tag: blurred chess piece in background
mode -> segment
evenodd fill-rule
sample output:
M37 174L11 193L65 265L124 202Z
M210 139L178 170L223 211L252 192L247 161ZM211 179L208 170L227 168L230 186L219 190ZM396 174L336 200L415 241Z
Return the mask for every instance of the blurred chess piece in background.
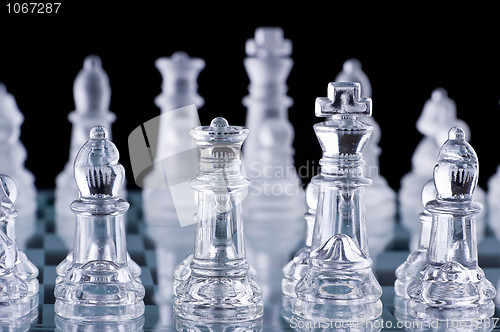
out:
M16 201L16 209L18 212L17 235L17 245L23 250L26 246L26 242L35 232L36 213L37 205L36 197L35 176L24 166L27 156L27 151L20 140L21 128L24 118L20 111L13 95L7 92L7 88L4 84L0 83L0 173L7 174L15 181L19 194Z
M442 88L437 88L432 93L431 97L424 105L423 110L416 124L417 130L424 136L413 153L412 160L412 170L401 178L401 186L398 194L400 207L400 217L401 223L411 232L410 251L416 250L418 246L420 231L419 217L421 200L420 201L421 190L427 181L432 178L433 171L440 148L447 139L448 131L453 127L457 126L463 129L465 133L465 138L468 142L470 138L470 129L464 121L457 118L456 103L448 97L446 90ZM476 217L477 225L477 236L479 242L484 237L486 225L486 213L484 210ZM482 204L486 207L486 193L478 186L474 193L474 200Z
M100 57L94 55L90 55L85 58L83 67L76 76L73 87L75 110L68 114L68 118L72 125L69 158L62 172L56 176L55 199L56 227L57 233L61 238L68 249L73 248L73 238L75 229L74 216L70 208L72 202L79 193L74 177L74 164L75 158L81 147L87 142L89 132L96 124L108 128L108 136L112 138L111 126L117 116L109 110L111 95L111 90L108 76L103 69ZM120 196L126 198L126 184L120 190Z

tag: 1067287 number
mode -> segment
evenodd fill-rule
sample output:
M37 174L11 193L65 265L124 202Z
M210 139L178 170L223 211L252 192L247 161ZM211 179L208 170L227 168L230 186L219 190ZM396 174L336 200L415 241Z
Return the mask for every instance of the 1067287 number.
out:
M34 2L26 3L19 3L7 3L6 5L8 9L8 13L21 14L57 14L60 7L62 3L38 3Z

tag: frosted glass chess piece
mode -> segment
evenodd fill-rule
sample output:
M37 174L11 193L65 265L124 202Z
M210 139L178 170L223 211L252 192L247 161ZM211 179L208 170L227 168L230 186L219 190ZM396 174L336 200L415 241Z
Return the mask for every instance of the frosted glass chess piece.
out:
M371 115L371 99L360 98L360 83L344 82L335 82L328 85L328 98L317 98L316 103L316 116L327 117L327 121L313 125L324 155L320 161L321 173L311 180L320 188L312 244L306 272L295 288L297 297L292 313L302 319L313 321L324 319L340 321L367 321L380 318L382 311L382 304L380 300L382 289L372 272L365 225L364 188L371 184L371 180L364 176L364 164L362 153L373 128L357 120L357 115Z
M256 133L259 137L260 148L257 157L253 160L257 163L251 166L255 170L259 169L260 176L253 178L243 209L243 218L245 222L245 231L247 247L247 255L249 263L258 271L257 278L263 290L265 307L269 310L273 308L278 308L281 302L281 283L282 269L303 239L304 230L305 196L295 169L293 161L293 151L291 143L293 130L288 122L281 119L275 118L264 121L261 127ZM266 321L271 315L266 312L264 324L268 327L270 322ZM281 314L277 312L276 321L281 321Z
M174 233L183 238L188 246L192 247L192 242L195 235L195 228L188 224L195 224L193 216L196 212L195 191L189 186L189 182L197 173L199 160L198 149L195 142L189 134L190 129L199 125L197 110L204 105L204 100L198 93L197 78L205 66L204 59L190 57L187 53L178 51L170 57L163 57L156 60L155 65L163 77L162 92L155 100L156 105L161 109L157 139L153 140L156 152L154 165L150 173L145 176L142 194L145 221L152 227L158 226L171 228ZM170 264L175 264L174 280L185 280L189 274L189 267L192 260L192 253L185 257L187 252L175 252L186 258L180 265L177 259ZM171 178L184 179L186 181L177 181L176 185L167 183L168 174ZM172 191L175 191L175 202ZM187 107L193 104L197 107ZM168 168L169 174L164 171ZM165 253L168 256L168 249Z
M470 130L465 122L457 118L456 104L453 100L449 98L445 89L441 88L437 88L432 93L431 97L425 104L422 112L416 124L417 130L424 136L416 148L412 157L412 170L401 178L401 187L398 194L400 205L400 216L402 224L411 232L410 251L415 250L418 246L420 225L414 221L418 219L420 211L420 190L428 180L432 178L432 171L440 148L446 140L449 128L456 126L463 128L467 142L470 137ZM482 239L484 235L486 222L485 217L485 213L483 210L477 217L477 230L478 242ZM484 191L478 186L474 194L474 199L482 204L486 203L486 196Z
M72 248L75 230L74 215L71 211L70 206L74 198L78 196L79 191L74 178L74 162L77 154L86 141L90 130L98 124L109 129L116 118L115 114L109 110L111 91L107 74L102 67L101 60L98 56L92 55L85 58L83 69L78 73L73 86L74 99L76 109L67 116L72 124L72 129L69 159L63 171L56 177L55 203L57 234L62 238L67 248ZM59 264L56 270L59 276L64 276L72 264L73 254L71 250L64 261ZM140 267L128 256L128 262L136 275L140 275ZM126 198L126 187L125 182L119 189L120 197ZM111 140L111 132L107 133Z
M288 119L288 108L293 105L293 101L287 94L288 89L286 82L294 62L290 57L292 50L292 42L284 37L284 31L278 27L260 27L255 30L254 38L247 40L244 64L250 83L248 88L249 94L242 99L247 109L246 125L252 131L243 148L244 156L245 170L250 182L249 194L243 207L243 214L247 244L247 257L250 264L262 273L256 275L263 290L266 311L271 310L272 302L279 304L281 296L280 287L281 269L288 261L290 256L298 246L303 236L304 229L303 216L306 211L305 194L299 177L294 167L293 150L294 129ZM276 315L266 312L265 321L272 317L281 320L279 311ZM263 323L268 326L271 322L266 321Z
M142 194L145 221L150 225L165 225L172 228L176 228L175 234L184 236L187 245L195 236L195 230L193 216L196 212L195 193L188 183L197 173L199 160L198 149L188 131L200 125L197 110L203 106L204 100L197 92L197 77L206 65L202 58L190 58L186 52L175 52L170 58L166 57L160 58L156 61L156 66L163 76L162 92L155 100L156 105L162 110L159 119L159 131L156 144L155 162L150 173L145 176ZM190 272L189 267L193 257L190 253L180 264L177 259L173 262L177 267L174 271L174 281L185 280ZM176 184L167 182L168 177L175 179ZM186 257L187 251L179 254ZM189 105L194 105L197 107L185 107ZM164 171L168 168L169 174Z
M196 211L196 205L194 199L194 191L189 186L189 181L197 174L198 150L195 143L189 135L189 129L200 125L197 110L203 106L205 100L198 94L197 78L205 66L204 60L199 58L193 58L184 52L176 52L170 57L163 57L156 60L155 65L163 77L162 92L155 100L155 104L161 109L161 115L152 120L158 127L157 138L149 137L150 143L155 154L155 161L152 169L145 177L142 193L144 214L146 222L152 223L184 225L192 223L192 216ZM168 178L176 180L169 183ZM193 104L197 107L186 107ZM186 181L179 181L182 177Z
M370 239L369 244L370 253L373 260L381 253L394 237L394 232L396 212L396 193L388 184L386 179L380 173L379 156L382 152L379 144L381 137L381 129L379 125L372 116L361 116L357 119L373 127L372 133L367 143L363 153L363 158L365 162L365 175L373 181L372 185L366 188L365 193L365 201L367 224L367 234ZM358 82L361 86L361 98L372 98L372 89L370 81L368 77L363 71L360 61L352 58L345 61L343 65L343 70L336 76L335 81L340 82Z
M466 141L464 131L459 127L450 128L448 139L440 150L437 164L434 169L434 181L437 193L435 199L426 204L426 208L433 216L427 263L417 277L408 287L409 302L408 311L410 316L425 320L450 319L487 319L494 314L495 306L493 302L496 292L494 287L485 277L484 273L478 264L475 216L481 211L482 206L473 200L473 193L476 187L479 173L478 159L474 150Z
M75 158L80 148L86 142L90 129L97 125L103 126L107 128L111 128L111 124L115 121L116 115L109 110L111 95L111 90L108 76L102 67L101 59L95 55L90 55L85 58L83 67L76 76L73 86L73 90L75 109L67 116L72 125L69 158L63 170L56 176L55 197L56 227L57 233L64 242L67 248L72 248L73 244L72 242L74 233L74 216L71 211L70 206L73 200L78 194L78 189L74 180L73 168ZM126 189L125 186L119 190L121 195L126 196ZM110 131L109 135L112 136Z
M283 276L281 287L283 295L282 302L283 316L287 319L291 318L292 309L296 296L295 289L298 282L304 275L307 269L307 262L310 253L313 236L313 232L316 215L317 202L318 202L319 186L311 182L307 185L306 192L306 199L308 207L308 211L305 215L306 227L306 234L304 247L297 252L290 262L287 263L282 270Z
M416 278L420 271L428 262L428 252L430 236L431 232L432 216L425 208L420 214L421 229L419 245L417 250L411 252L405 261L395 270L396 279L394 287L396 296L404 298L409 298L407 291L408 284ZM430 201L436 198L436 193L433 180L429 180L424 186L422 190L422 202L424 207Z
M262 292L253 279L249 277L249 266L246 261L245 247L241 214L241 205L248 191L249 181L241 174L241 146L250 132L247 128L229 125L225 118L214 118L209 126L196 127L190 131L200 150L200 172L190 185L197 191L198 211L197 215L198 225L193 259L190 265L190 274L186 280L177 285L174 310L181 319L200 322L215 322L219 323L249 321L261 318L263 314Z
M271 118L283 119L288 122L288 108L293 105L293 99L286 95L288 89L286 82L293 65L293 61L290 57L292 50L292 44L290 40L284 38L283 30L278 27L260 27L256 29L254 38L247 40L245 47L247 56L244 60L244 64L250 83L248 89L250 94L243 98L243 105L247 108L246 125L254 134L250 135L245 144L244 151L244 160L249 178L256 176L248 165L253 165L260 150L260 139L257 133L264 121Z
M488 179L487 187L488 187L487 197L488 213L488 224L497 239L500 239L500 165L499 165L495 174Z
M21 131L21 126L24 120L23 116L19 109L15 99L12 94L8 93L5 85L0 82L0 172L4 174L8 174L16 183L19 190L19 196L16 203L16 209L19 214L19 220L30 219L35 219L37 205L36 196L35 179L33 175L24 165L27 157L27 153L26 149L19 139Z
M1 202L0 207L0 222L2 227L0 229L0 323L12 321L29 315L31 307L30 300L29 287L19 274L17 267L19 250L17 248L13 240L7 236L6 231L8 229L9 221L16 213L14 205L14 201L17 194L13 181L8 177L4 175L0 175L0 198Z
M89 320L124 321L137 318L144 313L144 288L127 261L129 256L127 252L124 215L129 207L129 203L119 197L119 191L125 180L125 172L123 166L118 163L119 157L118 149L108 138L108 131L103 126L96 126L90 130L90 139L85 143L76 156L74 169L76 182L81 196L71 204L71 209L76 215L76 227L72 263L65 276L57 276L55 288L55 313L64 318L80 320Z
M245 219L256 228L262 228L259 220L269 224L268 219L276 220L275 213L281 214L280 219L287 219L289 227L294 227L302 223L303 216L306 210L305 201L305 195L301 187L301 182L294 168L293 149L294 130L288 119L288 108L293 105L293 101L286 93L288 89L286 81L293 65L293 61L290 57L292 50L292 44L290 40L284 38L282 29L278 27L261 27L255 30L255 37L246 41L246 50L247 58L243 61L250 80L249 95L243 98L243 103L247 108L246 126L253 132L245 143L244 151L244 160L247 174L251 182L250 194L244 208ZM267 208L263 209L261 204L265 204Z
M18 189L13 179L6 175L0 174L0 193L2 206L5 206L2 212L2 218L0 222L0 231L4 233L13 243L17 251L15 265L15 274L25 282L28 288L27 298L28 297L30 306L32 319L36 319L38 314L38 309L39 297L38 293L39 289L39 282L37 278L39 274L39 270L16 245L16 225L17 212L15 209L15 205L18 195Z

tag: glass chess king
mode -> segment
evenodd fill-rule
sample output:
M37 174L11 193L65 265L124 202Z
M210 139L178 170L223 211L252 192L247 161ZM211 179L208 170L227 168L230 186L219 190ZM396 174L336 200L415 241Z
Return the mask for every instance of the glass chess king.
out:
M360 83L336 82L328 85L328 98L317 98L316 103L316 116L327 117L327 121L313 125L324 155L320 161L321 173L312 179L313 183L319 186L319 193L314 230L307 270L295 288L296 296L292 314L306 320L333 319L341 321L365 321L377 319L381 316L383 307L380 298L383 290L372 272L372 262L368 252L363 199L364 187L371 185L371 180L364 177L364 162L362 158L362 152L372 131L372 127L356 119L356 115L371 115L371 99L360 98Z

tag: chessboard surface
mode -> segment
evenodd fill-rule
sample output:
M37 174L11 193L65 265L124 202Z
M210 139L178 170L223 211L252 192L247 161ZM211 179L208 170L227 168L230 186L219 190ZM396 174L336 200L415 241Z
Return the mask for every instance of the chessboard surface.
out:
M55 331L54 306L54 285L56 277L56 267L66 256L69 250L66 246L56 230L53 205L54 196L52 190L38 190L38 211L37 220L25 246L25 251L29 258L39 269L40 297L38 317L31 325L30 331ZM127 199L132 205L127 215L127 244L129 253L133 260L141 266L142 270L141 278L146 291L145 301L146 307L145 314L144 331L176 331L170 319L162 319L159 308L155 303L155 295L158 291L157 265L154 242L146 233L146 228L142 218L140 190L130 190ZM383 320L388 323L383 326L392 326L381 331L403 331L397 328L397 321L394 315L394 293L393 286L395 278L394 271L406 258L408 254L408 233L398 225L394 240L376 260L375 273L384 290L382 300L384 305ZM500 243L489 235L479 245L479 264L484 270L487 277L495 286L500 279ZM293 331L289 323L282 319L268 319L264 316L263 331ZM266 308L265 313L275 313L280 312L279 304L274 308ZM279 278L281 267L276 267L276 278ZM500 309L497 305L495 318L499 317ZM500 331L500 327L496 326L494 331ZM162 326L162 322L169 322Z

